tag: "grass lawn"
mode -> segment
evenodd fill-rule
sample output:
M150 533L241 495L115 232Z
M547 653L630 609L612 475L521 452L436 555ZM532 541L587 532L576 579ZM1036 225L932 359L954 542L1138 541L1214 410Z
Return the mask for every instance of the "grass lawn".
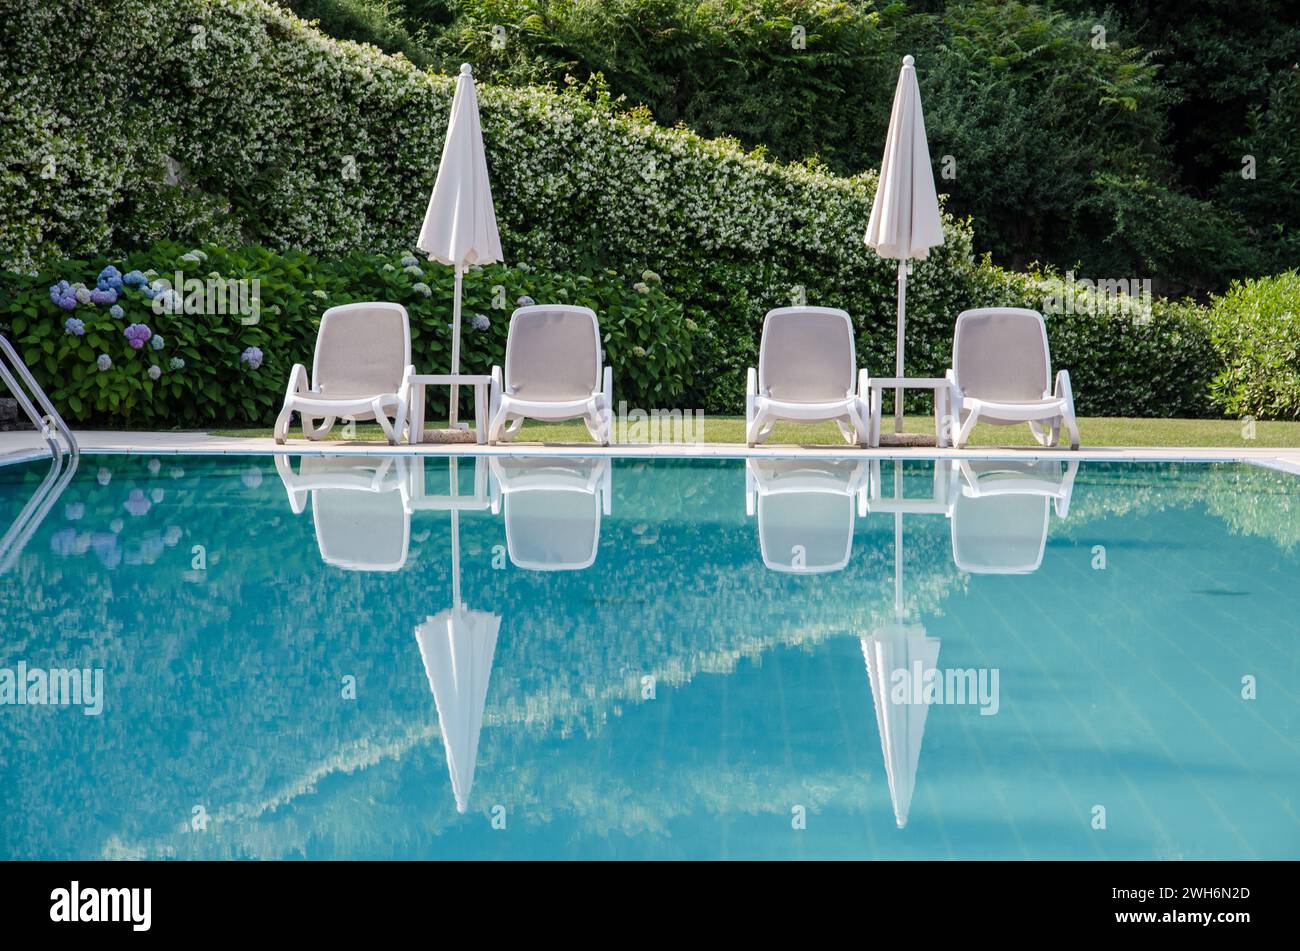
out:
M1285 448L1300 447L1300 421L1267 421L1255 423L1254 439L1245 438L1241 421L1233 420L1152 419L1096 417L1079 420L1084 446L1166 447ZM834 424L778 424L766 445L847 446ZM562 423L526 422L514 442L588 445L592 442L581 420ZM978 425L970 444L975 447L1036 446L1026 425L1003 427ZM741 444L744 440L744 417L706 417L703 424L704 441L715 444ZM933 433L932 416L906 417L904 429L908 432ZM352 440L370 442L383 441L377 424L358 424ZM218 430L215 435L241 437L272 437L271 428ZM300 427L290 430L290 442L303 442ZM337 441L344 438L343 428L336 426L328 438ZM892 418L882 423L887 432L892 426ZM445 424L431 423L430 428Z

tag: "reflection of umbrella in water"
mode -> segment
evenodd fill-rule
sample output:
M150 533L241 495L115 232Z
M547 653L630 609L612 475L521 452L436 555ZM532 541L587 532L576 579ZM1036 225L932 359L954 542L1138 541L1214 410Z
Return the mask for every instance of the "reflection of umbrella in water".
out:
M889 788L898 828L904 828L908 820L928 708L922 689L925 672L936 669L940 646L939 638L927 636L923 625L904 625L902 553L903 535L902 462L895 463L895 622L874 630L861 643L869 677ZM895 686L894 679L901 670L906 676L906 681Z
M919 663L921 673L936 668L940 645L940 639L926 636L923 626L894 624L876 630L861 642L869 676L889 788L898 827L903 828L907 823L929 705L919 696L913 696L913 675ZM896 690L892 680L898 670L907 673L906 695L900 698L892 695Z
M479 739L500 621L500 617L482 611L466 610L460 605L429 618L415 629L428 680L433 691L458 813L466 813L474 777Z
M466 609L460 592L459 511L452 508L453 607L429 618L414 630L436 706L458 812L466 813L474 777L479 739L501 617L487 612ZM456 460L451 460L452 496L456 496Z

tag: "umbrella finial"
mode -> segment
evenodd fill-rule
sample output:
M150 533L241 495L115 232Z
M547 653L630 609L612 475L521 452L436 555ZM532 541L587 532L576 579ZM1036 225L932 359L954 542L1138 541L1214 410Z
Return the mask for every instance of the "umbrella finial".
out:
M472 70L470 64L466 63L462 63L460 67L460 74L464 76L469 76L472 74Z
M914 58L910 54L904 56L903 61L903 68L909 68L914 66ZM466 67L462 67L463 70Z

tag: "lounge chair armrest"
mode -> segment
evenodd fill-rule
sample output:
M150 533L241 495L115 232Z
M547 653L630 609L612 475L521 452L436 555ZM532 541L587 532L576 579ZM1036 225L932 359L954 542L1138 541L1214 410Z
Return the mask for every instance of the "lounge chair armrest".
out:
M1071 383L1068 369L1060 369L1056 375L1054 393L1055 398L1067 400L1068 404L1073 408L1073 396Z
M746 396L758 395L758 381L757 370L752 367L747 369L745 390Z
M291 369L286 394L286 402L296 395L306 394L311 392L307 370L303 364L295 363Z
M857 376L857 397L865 399L868 393L870 380L869 370L865 367L859 369Z
M416 373L414 365L408 365L404 370L401 383L398 390L398 395L405 401L409 401L409 396L412 386L411 379Z

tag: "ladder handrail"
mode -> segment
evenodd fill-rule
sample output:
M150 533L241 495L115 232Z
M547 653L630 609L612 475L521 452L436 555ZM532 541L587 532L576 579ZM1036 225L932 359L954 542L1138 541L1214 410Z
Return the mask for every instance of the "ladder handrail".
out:
M50 444L52 453L58 455L60 450L51 431L51 423L63 438L70 453L75 456L79 456L79 447L75 437L45 392L40 386L25 363L5 336L0 333L0 356L6 357L10 366L6 367L5 360L0 359L0 377L22 407L39 434ZM45 414L44 418L38 414L31 401L15 379L10 369L17 373Z
M51 468L19 515L0 539L0 577L7 573L74 476L79 462L79 446L75 437L29 369L5 336L0 333L0 378L22 408L41 437L48 443L52 458ZM67 463L64 458L65 448L57 441L60 435L66 444ZM46 413L43 417L32 402L33 398ZM26 389L19 383L20 378Z

